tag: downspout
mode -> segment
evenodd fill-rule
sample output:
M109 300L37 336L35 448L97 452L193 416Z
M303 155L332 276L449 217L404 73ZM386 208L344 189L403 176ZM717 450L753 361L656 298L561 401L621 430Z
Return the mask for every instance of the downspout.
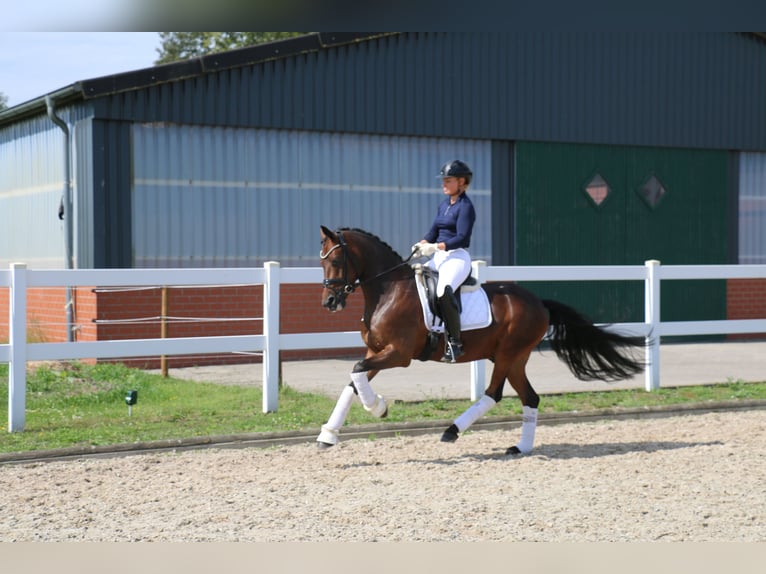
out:
M65 256L67 269L73 269L73 208L71 178L71 154L70 131L67 125L60 117L55 114L55 103L48 94L45 98L48 117L59 127L63 130L65 137L64 153L65 159L65 168L63 204L63 214L59 214L65 224ZM75 329L74 316L74 304L71 286L66 285L66 304L67 342L73 342Z

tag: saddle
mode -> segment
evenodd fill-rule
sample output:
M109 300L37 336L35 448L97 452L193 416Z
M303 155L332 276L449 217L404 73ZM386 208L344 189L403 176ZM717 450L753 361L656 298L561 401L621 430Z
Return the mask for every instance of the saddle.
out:
M421 274L426 293L429 308L434 316L442 319L437 301L437 287L439 272L431 268L420 265L414 265L416 272ZM458 311L462 313L462 307L461 292L467 293L477 290L480 286L478 280L470 273L464 282L460 284L454 292L458 305Z
M428 360L435 350L444 330L444 322L438 311L438 306L436 294L436 287L438 279L438 272L421 264L412 265L416 275L416 284L422 308L424 321L428 331L424 348L418 359L424 361ZM470 275L455 291L461 317L461 330L465 331L487 327L491 323L492 319L488 297L476 277Z

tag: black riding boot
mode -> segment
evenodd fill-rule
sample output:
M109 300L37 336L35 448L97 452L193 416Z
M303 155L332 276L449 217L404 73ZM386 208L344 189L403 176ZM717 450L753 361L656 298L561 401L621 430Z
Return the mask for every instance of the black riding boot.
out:
M458 357L463 354L463 348L461 340L461 326L460 317L457 300L450 286L446 286L445 293L438 299L439 309L445 324L445 353L441 360L443 362L455 363Z

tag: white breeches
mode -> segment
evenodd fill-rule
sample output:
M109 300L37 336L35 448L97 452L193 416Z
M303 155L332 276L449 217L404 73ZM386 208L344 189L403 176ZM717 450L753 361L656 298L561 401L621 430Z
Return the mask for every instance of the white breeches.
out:
M470 274L471 270L471 260L469 252L462 248L446 251L438 250L426 264L429 267L438 271L439 275L437 286L437 297L441 297L444 293L446 286L450 285L454 291L465 281Z

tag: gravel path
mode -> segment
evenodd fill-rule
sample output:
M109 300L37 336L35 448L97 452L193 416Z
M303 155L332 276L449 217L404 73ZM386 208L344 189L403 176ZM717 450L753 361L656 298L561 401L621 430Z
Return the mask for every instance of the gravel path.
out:
M373 440L348 440L328 451L318 451L313 444L264 449L208 450L73 461L0 466L0 541L642 541L766 541L766 440L766 411L754 410L650 419L539 426L534 454L519 458L505 457L504 450L518 439L516 431L482 431L466 434L455 444L440 443L438 434Z

